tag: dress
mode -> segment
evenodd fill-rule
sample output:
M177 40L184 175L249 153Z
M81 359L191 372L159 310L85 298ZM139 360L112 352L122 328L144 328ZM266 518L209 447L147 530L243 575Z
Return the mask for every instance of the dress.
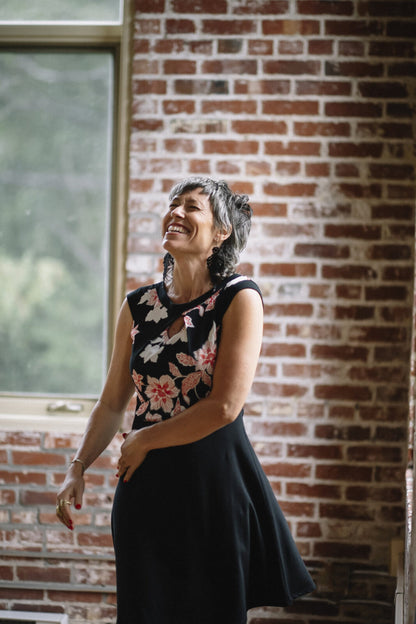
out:
M119 480L113 504L112 527L116 558L118 609L117 624L245 624L247 610L256 606L285 606L301 595L311 592L315 587L298 552L276 499L246 434L242 411L236 420L199 441L190 444L151 451L127 484ZM222 318L235 294L242 288L260 289L254 282L240 275L232 275L200 298L185 304L172 304L162 283L146 286L128 294L128 301L134 321L132 333L133 344L130 368L137 392L137 407L133 428L138 429L175 415L209 394L217 349L221 335ZM184 327L171 338L168 334L168 326L182 314Z

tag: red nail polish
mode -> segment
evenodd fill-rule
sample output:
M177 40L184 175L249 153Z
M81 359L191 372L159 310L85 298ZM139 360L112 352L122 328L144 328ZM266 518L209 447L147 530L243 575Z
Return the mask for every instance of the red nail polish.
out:
M76 506L75 506L77 510L81 509L81 505L80 504L76 504Z

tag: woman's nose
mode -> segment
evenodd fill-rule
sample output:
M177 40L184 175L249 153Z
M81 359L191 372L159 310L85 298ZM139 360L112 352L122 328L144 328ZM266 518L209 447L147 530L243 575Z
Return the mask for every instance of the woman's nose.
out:
M176 216L183 217L184 213L184 207L182 204L173 207L170 212L171 215Z

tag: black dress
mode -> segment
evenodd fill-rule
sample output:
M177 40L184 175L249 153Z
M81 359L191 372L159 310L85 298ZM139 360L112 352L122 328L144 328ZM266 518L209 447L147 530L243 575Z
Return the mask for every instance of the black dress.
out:
M269 483L246 435L242 411L235 421L199 441L190 444L151 451L128 483L119 482L113 504L112 527L116 558L117 580L118 624L245 624L247 610L257 606L284 606L315 588L296 547ZM170 301L162 283L141 288L127 295L134 322L131 372L137 391L137 408L133 428L138 429L176 415L209 394L217 349L221 336L222 318L235 294L244 287L260 291L254 282L242 276L232 275L206 294L189 303L178 305ZM183 316L184 327L170 338L167 329L178 316Z

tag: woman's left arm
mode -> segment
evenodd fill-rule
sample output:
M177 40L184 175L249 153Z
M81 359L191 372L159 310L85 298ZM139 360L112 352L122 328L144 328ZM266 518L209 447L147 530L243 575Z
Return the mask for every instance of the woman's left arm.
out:
M235 420L243 407L253 381L261 347L263 323L263 307L259 293L252 289L242 289L235 295L223 318L221 338L216 360L211 391L208 396L174 417L148 427L129 432L121 448L121 455L118 466L120 475L124 475L123 480L127 482L150 450L188 444L201 439Z

